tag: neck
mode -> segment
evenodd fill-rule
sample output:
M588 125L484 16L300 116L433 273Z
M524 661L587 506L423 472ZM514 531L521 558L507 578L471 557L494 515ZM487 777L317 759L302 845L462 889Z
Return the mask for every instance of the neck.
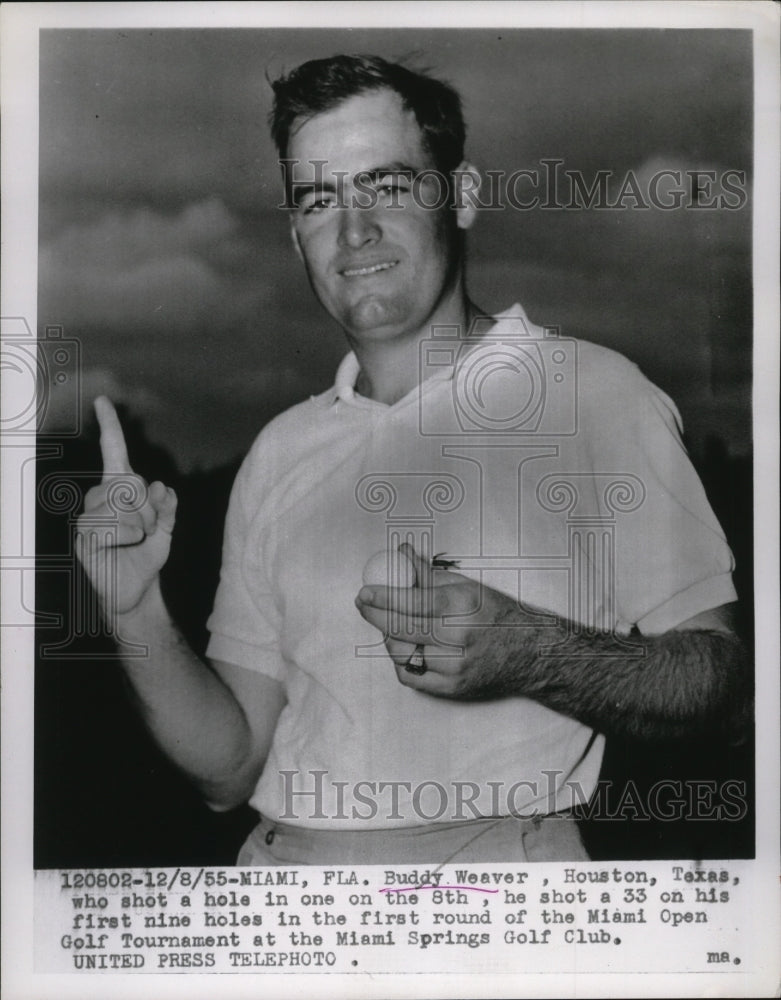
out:
M437 309L422 328L411 336L383 341L367 341L347 336L359 362L360 370L355 390L363 396L391 406L413 390L420 382L420 343L431 336L432 327L436 325L455 327L459 330L461 337L466 337L475 318L484 315L464 294L463 289L459 289L459 294L444 307Z

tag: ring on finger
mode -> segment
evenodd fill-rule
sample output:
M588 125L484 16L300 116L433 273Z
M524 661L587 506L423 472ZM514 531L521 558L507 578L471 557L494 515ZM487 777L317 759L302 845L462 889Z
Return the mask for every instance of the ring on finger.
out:
M404 664L404 669L409 673L419 676L425 674L428 668L424 656L424 646L421 644L417 644L413 652Z

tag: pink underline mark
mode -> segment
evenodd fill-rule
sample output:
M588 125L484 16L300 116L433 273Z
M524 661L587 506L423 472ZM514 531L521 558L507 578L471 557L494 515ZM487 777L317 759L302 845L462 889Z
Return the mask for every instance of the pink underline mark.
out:
M442 886L434 885L425 885L421 886L401 887L400 888L388 887L378 890L383 893L392 892L419 891L431 889L441 889L462 890L475 891L493 894L498 893L499 889L486 889L474 886L454 885L446 885Z

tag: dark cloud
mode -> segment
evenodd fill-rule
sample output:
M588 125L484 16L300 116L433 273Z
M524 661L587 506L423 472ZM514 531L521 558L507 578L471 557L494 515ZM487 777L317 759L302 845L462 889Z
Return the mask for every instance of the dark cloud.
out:
M66 225L40 244L41 311L58 317L58 321L70 327L130 331L142 329L168 336L186 335L206 314L220 328L235 327L266 293L262 271L250 283L242 281L241 260L251 254L250 246L239 237L237 222L218 198L191 204L175 215L166 216L147 207L132 209L111 209L92 221Z

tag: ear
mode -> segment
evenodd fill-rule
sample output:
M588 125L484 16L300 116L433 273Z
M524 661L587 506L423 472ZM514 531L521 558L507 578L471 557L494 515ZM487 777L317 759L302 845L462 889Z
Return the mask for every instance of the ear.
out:
M304 264L304 256L301 247L298 233L296 231L293 213L291 213L289 223L290 221L290 233L295 252L300 261Z
M456 211L456 220L458 228L469 230L476 220L479 204L479 193L481 185L481 176L476 166L465 159L454 172L454 200Z

